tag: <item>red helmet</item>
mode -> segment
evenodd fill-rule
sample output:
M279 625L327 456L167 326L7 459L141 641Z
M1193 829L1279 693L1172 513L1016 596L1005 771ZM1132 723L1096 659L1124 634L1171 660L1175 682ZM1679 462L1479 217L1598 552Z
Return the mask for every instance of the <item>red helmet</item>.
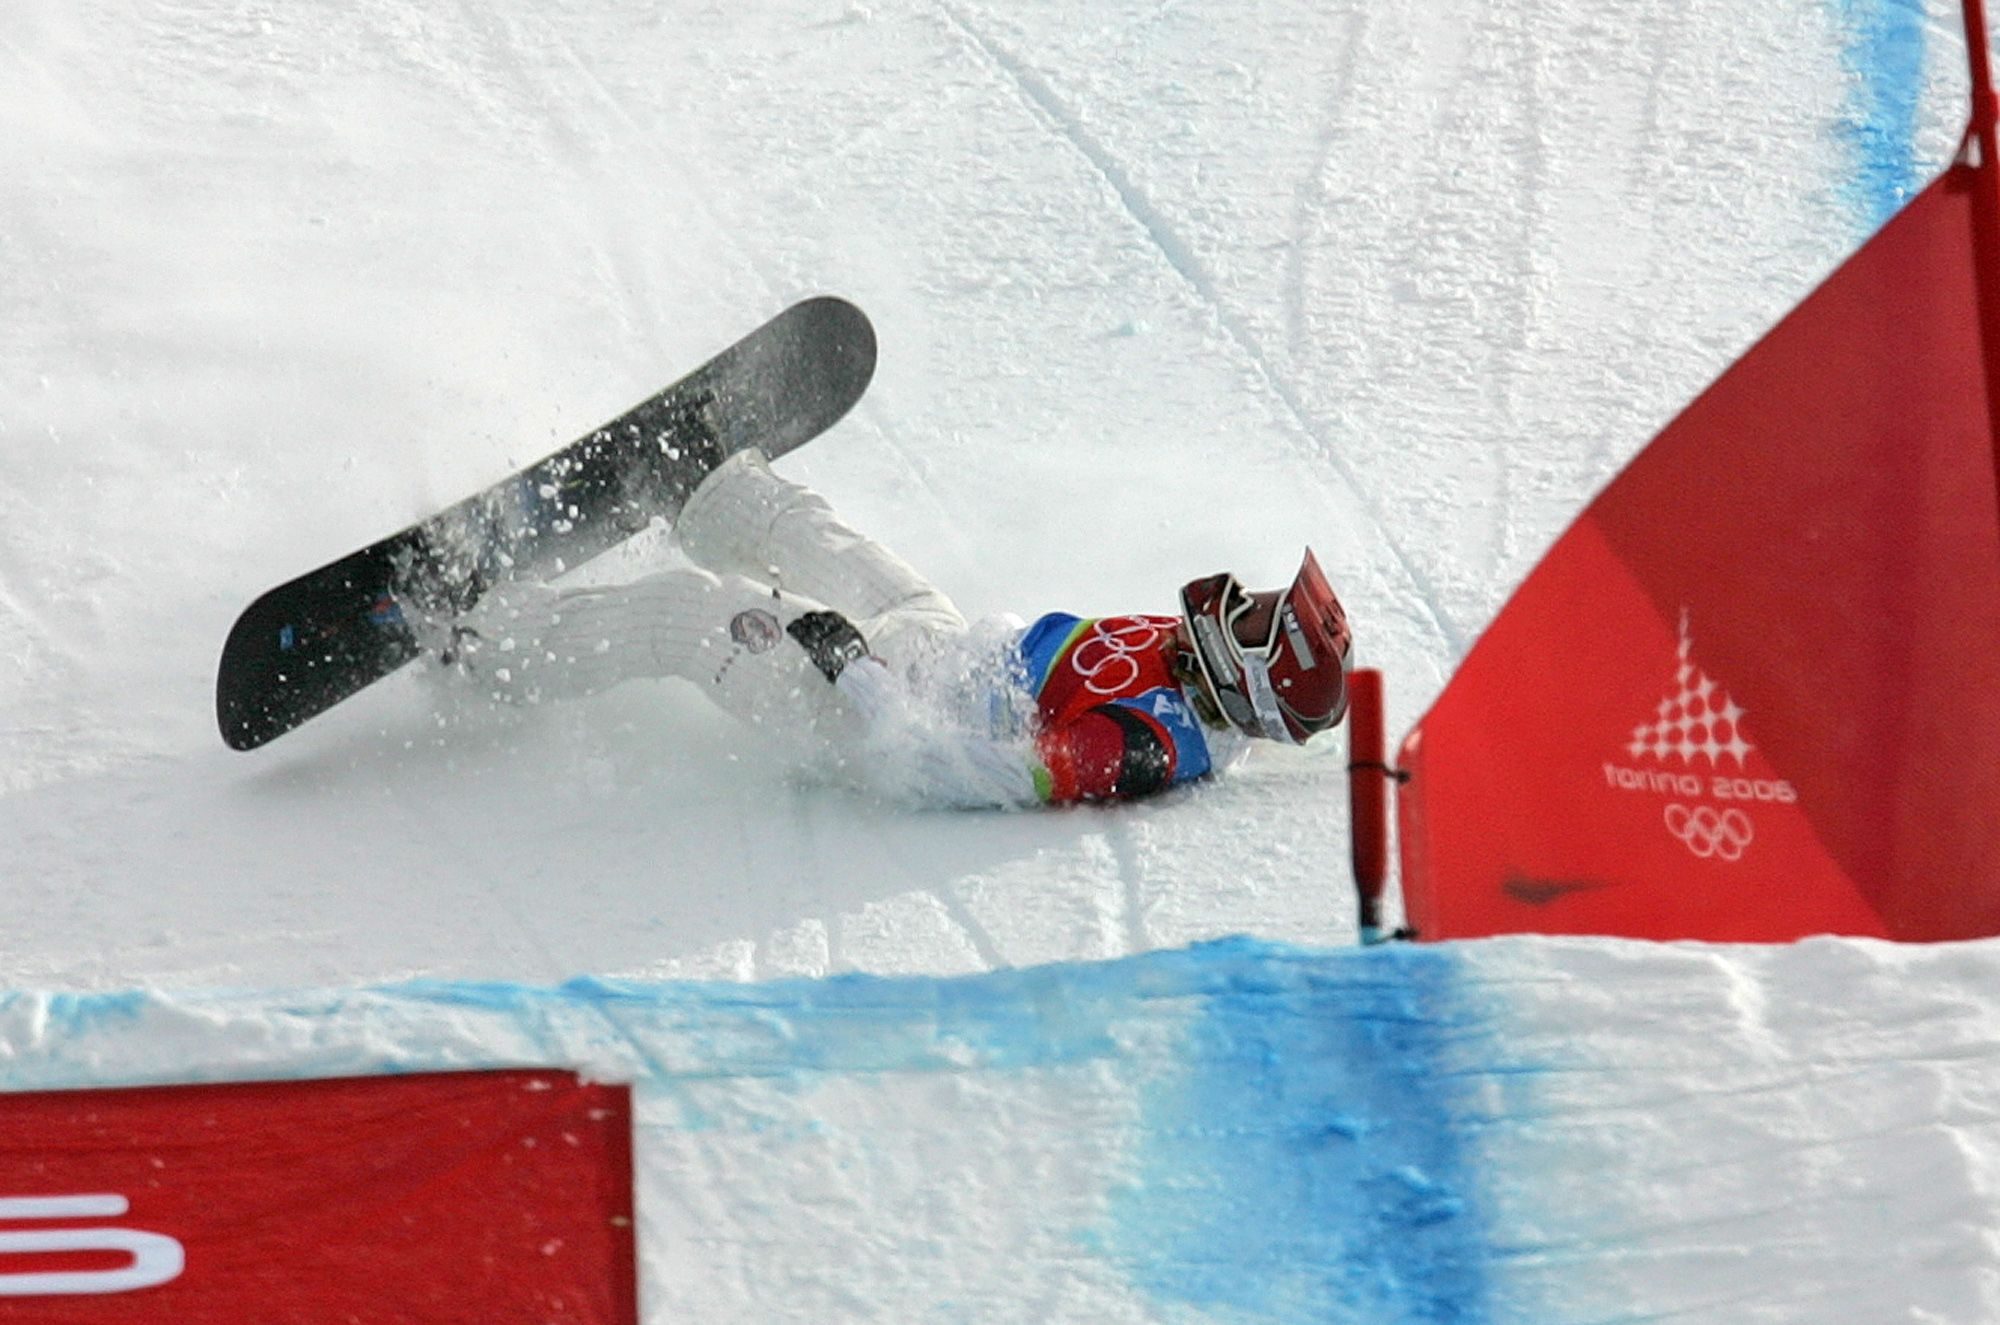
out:
M1346 711L1345 665L1352 643L1344 612L1309 548L1297 577L1287 591L1246 592L1233 574L1223 573L1188 582L1180 593L1190 646L1183 654L1183 668L1210 720L1222 720L1251 735L1298 743L1339 723ZM1269 611L1262 641L1243 640L1239 631L1261 608Z

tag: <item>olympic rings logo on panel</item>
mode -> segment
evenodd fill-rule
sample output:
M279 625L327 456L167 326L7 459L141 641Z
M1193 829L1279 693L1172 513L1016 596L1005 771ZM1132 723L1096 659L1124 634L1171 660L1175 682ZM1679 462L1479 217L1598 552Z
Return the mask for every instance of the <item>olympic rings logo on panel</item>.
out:
M1073 650L1069 664L1084 681L1086 690L1096 695L1115 696L1129 694L1142 676L1141 658L1158 647L1162 638L1162 628L1150 621L1127 621L1109 630L1101 620L1093 625L1092 633Z
M1732 863L1740 860L1754 837L1754 827L1748 815L1737 809L1719 811L1707 806L1692 808L1676 802L1665 807L1664 817L1667 830L1685 845L1698 858L1712 858Z

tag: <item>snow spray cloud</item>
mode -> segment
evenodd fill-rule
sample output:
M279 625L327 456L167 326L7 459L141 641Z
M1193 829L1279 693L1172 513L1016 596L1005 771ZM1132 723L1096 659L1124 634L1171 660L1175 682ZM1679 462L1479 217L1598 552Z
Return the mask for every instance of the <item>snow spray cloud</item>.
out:
M1914 0L1839 0L1836 15L1846 39L1843 64L1851 77L1850 94L1838 131L1854 155L1854 172L1843 189L1867 233L1880 226L1915 193L1920 184L1915 153L1915 136L1922 89L1926 48L1924 11Z

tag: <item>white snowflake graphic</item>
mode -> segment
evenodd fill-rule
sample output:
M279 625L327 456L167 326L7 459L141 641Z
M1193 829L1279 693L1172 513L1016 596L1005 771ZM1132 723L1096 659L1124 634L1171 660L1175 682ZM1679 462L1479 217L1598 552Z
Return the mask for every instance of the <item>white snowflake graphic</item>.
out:
M1743 737L1741 722L1746 712L1693 662L1688 613L1684 610L1680 620L1679 663L1675 680L1676 691L1663 698L1655 709L1655 720L1635 726L1626 751L1634 760L1649 756L1664 763L1677 758L1683 766L1693 766L1698 758L1706 758L1709 768L1717 768L1725 755L1740 769L1754 746Z

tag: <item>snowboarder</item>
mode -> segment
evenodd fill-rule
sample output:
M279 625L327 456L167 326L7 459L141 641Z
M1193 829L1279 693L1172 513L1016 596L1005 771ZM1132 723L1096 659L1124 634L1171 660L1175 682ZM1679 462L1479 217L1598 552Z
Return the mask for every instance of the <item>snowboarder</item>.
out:
M701 484L675 522L676 537L691 564L611 587L557 589L525 583L499 591L467 616L432 631L431 646L448 665L510 702L585 696L637 677L684 677L724 709L804 757L829 762L877 791L925 803L998 806L1136 798L1206 775L1251 736L1299 744L1343 719L1350 637L1343 611L1310 550L1288 590L1249 592L1227 573L1190 581L1181 591L1181 614L1082 619L1056 612L1025 626L1012 617L969 624L950 599L894 554L842 523L821 495L777 475L755 450L736 453Z

